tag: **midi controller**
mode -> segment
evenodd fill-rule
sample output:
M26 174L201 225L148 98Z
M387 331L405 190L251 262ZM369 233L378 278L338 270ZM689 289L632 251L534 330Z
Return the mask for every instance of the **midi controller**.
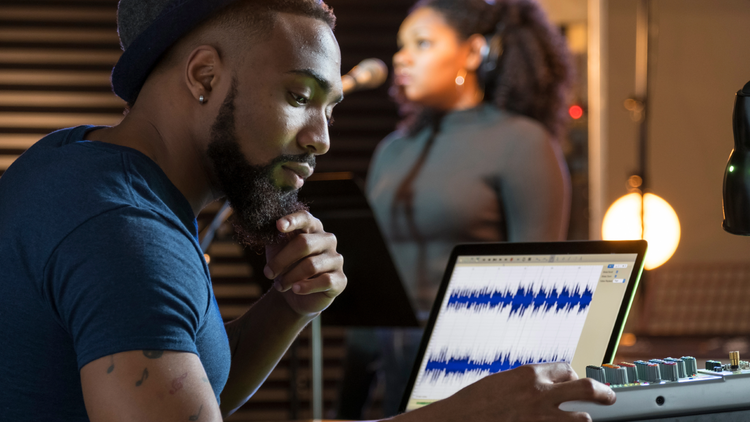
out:
M684 415L692 415L726 411L750 409L750 363L740 360L739 352L730 352L729 364L711 360L706 362L705 368L698 368L695 358L687 356L679 358L654 359L647 361L638 361L587 367L586 376L607 384L615 391L617 398L615 405L607 406L585 402L564 402L559 408L568 411L586 411L594 421L626 421Z

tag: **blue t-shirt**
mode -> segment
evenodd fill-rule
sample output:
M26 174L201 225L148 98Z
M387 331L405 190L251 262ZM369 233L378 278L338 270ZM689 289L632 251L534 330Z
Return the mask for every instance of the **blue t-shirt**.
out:
M130 350L170 350L194 353L199 356L218 399L228 376L231 359L227 335L212 290L209 272L197 239L197 225L188 201L152 160L136 150L110 144L83 140L90 126L55 131L31 147L0 177L0 344L0 419L11 421L87 421L79 372L87 363L107 355Z

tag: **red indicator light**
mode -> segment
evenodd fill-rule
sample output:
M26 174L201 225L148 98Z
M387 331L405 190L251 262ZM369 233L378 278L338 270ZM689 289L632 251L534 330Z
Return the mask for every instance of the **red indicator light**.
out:
M583 115L583 108L577 105L574 105L569 108L569 115L574 119L580 119Z

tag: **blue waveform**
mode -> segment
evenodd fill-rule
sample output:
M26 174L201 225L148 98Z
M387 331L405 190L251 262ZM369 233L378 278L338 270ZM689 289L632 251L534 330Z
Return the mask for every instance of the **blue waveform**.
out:
M484 287L480 289L455 289L450 295L447 308L456 310L463 309L469 310L473 309L477 310L511 307L511 316L517 314L523 314L527 311L540 310L544 312L557 311L569 312L577 306L579 313L585 311L590 305L593 295L593 290L586 288L573 288L563 287L559 292L555 287L548 291L542 287L536 295L532 289L523 287L514 292L506 292L488 287Z
M443 350L436 355L428 357L428 361L425 368L425 375L429 381L435 381L442 375L453 375L462 376L468 373L477 372L487 372L491 374L511 369L528 364L558 362L569 362L569 360L562 357L555 353L548 357L536 359L529 357L513 360L510 359L510 353L503 354L497 353L493 359L474 359L469 356L449 357L447 350Z

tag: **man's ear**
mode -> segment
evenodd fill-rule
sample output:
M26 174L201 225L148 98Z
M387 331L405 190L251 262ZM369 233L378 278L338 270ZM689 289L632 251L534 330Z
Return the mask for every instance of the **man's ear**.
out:
M487 42L484 36L479 34L474 34L467 40L469 45L469 53L466 60L466 69L469 71L475 71L478 69L486 55L486 51L488 47Z
M196 101L207 102L211 95L213 89L219 82L224 69L220 54L214 47L207 45L202 45L195 48L188 57L185 72L185 81L188 87Z

